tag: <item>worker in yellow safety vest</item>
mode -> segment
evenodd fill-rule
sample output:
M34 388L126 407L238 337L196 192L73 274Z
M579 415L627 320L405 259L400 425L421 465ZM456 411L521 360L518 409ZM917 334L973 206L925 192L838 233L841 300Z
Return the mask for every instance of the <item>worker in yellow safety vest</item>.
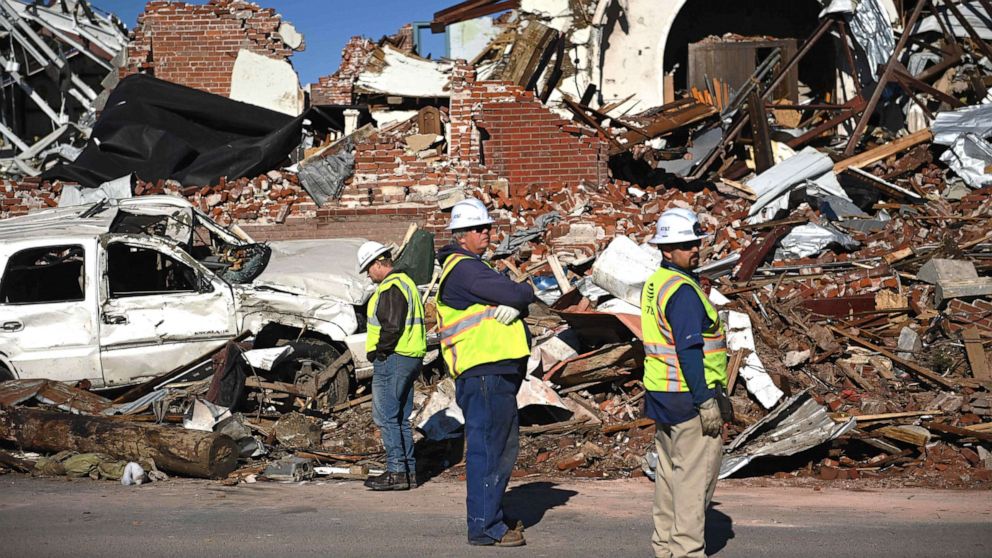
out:
M644 284L641 297L641 320L645 352L644 375L646 415L656 421L655 443L659 459L656 474L653 512L654 528L652 540L655 557L705 557L705 512L714 493L722 456L722 417L718 400L727 384L727 351L723 324L692 270L698 266L700 245L705 238L695 214L688 209L676 208L665 211L657 221L655 234L648 242L658 245L664 257L661 265Z
M359 272L366 272L377 288L368 303L367 320L366 356L373 364L372 392L373 400L373 420L380 430L386 453L386 470L383 474L366 479L365 486L373 490L407 490L417 486L413 436L409 420L413 405L413 385L426 352L426 332L424 322L424 308L417 286L407 274L394 270L389 249L380 243L371 240L360 247L358 253Z
M453 236L453 242L439 250L438 260L442 267L436 300L442 356L450 374L455 378L456 400L465 417L468 543L474 545L521 546L525 544L521 525L507 525L502 506L503 496L519 450L519 424L516 399L530 351L529 335L521 317L530 303L536 300L530 285L516 283L494 269L480 258L490 244L493 221L481 201L471 198L454 204L448 228Z

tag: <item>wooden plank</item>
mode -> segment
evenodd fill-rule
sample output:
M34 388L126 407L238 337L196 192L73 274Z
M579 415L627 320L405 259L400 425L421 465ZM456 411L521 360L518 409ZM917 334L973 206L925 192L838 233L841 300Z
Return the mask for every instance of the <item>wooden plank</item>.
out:
M567 293L574 289L567 279L567 277L559 261L555 255L549 255L547 260L561 292L563 294Z
M353 407L359 405L372 401L372 394L368 394L368 395L360 397L338 405L332 408L330 412L337 412L345 410Z
M245 379L245 386L250 388L265 389L286 393L302 397L309 395L300 387L294 384L283 382L267 382L255 376L250 376Z
M531 22L524 30L513 45L506 68L502 75L493 77L503 80L510 81L522 87L527 87L544 54L551 46L557 35L557 31L536 22Z
M621 377L629 376L629 372L624 363L634 364L638 359L637 350L630 344L624 343L617 345L603 347L558 363L545 374L543 378L562 386L568 386L595 381L606 381Z
M874 435L880 435L890 439L904 442L916 446L923 446L931 439L926 433L917 431L916 428L924 428L920 427L909 428L900 426L886 426L870 432Z
M978 380L992 380L992 372L989 367L988 361L981 338L981 334L979 329L973 326L963 330L962 335L968 360L974 378Z
M975 438L982 441L988 442L992 442L992 433L977 431L951 425L944 423L930 421L924 425L929 429L935 430L944 433L955 435L961 437L968 437Z
M830 330L864 347L877 352L888 358L903 368L915 375L925 380L949 389L956 389L956 384L942 377L930 370L915 363L909 361L898 356L894 353L884 348L864 340L839 328L833 326L829 326Z
M925 129L874 148L836 163L834 166L834 172L840 172L850 167L861 168L908 149L919 144L933 140L933 134L929 129Z
M744 350L740 350L733 353L728 366L728 372L729 376L727 388L727 394L732 395L739 372L748 351Z
M764 172L774 165L770 135L764 104L757 89L754 89L748 97L748 111L752 133L755 168L757 173Z
M635 428L650 426L655 424L654 419L646 418L641 418L633 421L610 425L602 427L602 432L605 434L610 434Z
M757 196L753 190L748 186L738 181L726 178L720 178L721 182L725 185L735 190L739 191L744 198L751 201L756 201Z
M644 135L645 131L652 138L660 136L718 114L716 108L708 104L698 103L693 105L673 111L664 111L654 117L650 123L641 130L629 131L618 138L626 141L619 152L611 149L611 156L627 150L647 140Z
M921 416L935 416L944 414L943 410L926 410L922 411L914 411L887 413L868 415L859 415L854 417L858 422L862 422L882 420L888 420L900 418L916 417Z

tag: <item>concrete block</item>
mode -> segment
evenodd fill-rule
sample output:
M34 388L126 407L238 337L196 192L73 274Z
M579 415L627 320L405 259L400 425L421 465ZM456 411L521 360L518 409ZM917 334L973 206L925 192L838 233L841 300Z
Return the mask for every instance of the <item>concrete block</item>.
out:
M969 261L945 259L936 259L932 259L922 266L917 274L917 278L922 281L935 285L941 282L954 281L963 281L975 279L979 277L976 269L973 263Z
M992 278L977 278L977 279L958 281L942 281L938 282L935 290L935 301L938 306L945 300L959 298L975 297L992 295Z
M904 327L900 332L897 344L898 353L896 354L901 358L914 360L913 353L920 351L922 348L922 342L917 332L909 327Z

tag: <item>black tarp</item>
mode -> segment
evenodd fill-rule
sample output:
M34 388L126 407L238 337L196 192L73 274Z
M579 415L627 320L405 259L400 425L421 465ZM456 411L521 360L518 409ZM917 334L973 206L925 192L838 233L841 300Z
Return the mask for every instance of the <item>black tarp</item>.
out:
M45 173L44 178L74 181L86 187L97 187L102 183L132 172L146 182L172 178L187 186L215 184L222 175L232 179L244 176L256 176L277 167L300 142L303 116L295 117L140 74L123 78L113 91L93 129L91 138L75 162L56 166Z

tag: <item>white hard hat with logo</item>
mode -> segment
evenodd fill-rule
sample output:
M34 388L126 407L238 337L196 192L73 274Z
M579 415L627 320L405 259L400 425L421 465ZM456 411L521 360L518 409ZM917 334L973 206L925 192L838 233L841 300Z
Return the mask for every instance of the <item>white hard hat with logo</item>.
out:
M357 254L358 264L358 269L359 273L363 272L379 257L389 253L390 249L386 246L376 241L367 241L359 247Z
M458 202L452 207L451 218L446 230L451 230L474 227L493 223L483 202L475 198L469 198Z
M656 233L648 242L654 244L673 244L705 239L709 236L704 234L695 213L690 210L682 208L674 208L665 211L659 218L656 225Z

